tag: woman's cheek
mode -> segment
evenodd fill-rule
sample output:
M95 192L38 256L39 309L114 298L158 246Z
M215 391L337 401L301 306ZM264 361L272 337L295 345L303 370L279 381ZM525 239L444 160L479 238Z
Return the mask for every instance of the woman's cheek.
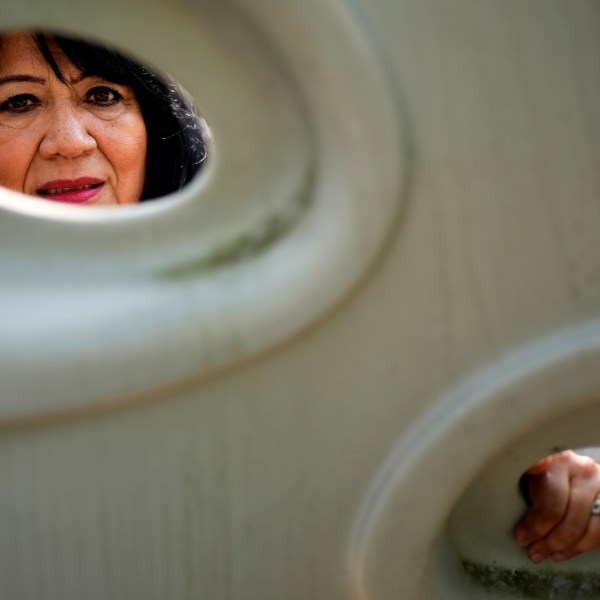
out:
M25 178L31 167L35 154L35 145L31 135L27 135L22 129L17 130L13 129L9 130L5 128L0 127L0 185L19 192L25 192Z

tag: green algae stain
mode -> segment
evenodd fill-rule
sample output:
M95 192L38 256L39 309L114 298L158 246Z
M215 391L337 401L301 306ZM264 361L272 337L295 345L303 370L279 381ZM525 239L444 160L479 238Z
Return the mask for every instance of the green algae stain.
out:
M216 247L207 255L182 263L173 266L161 272L160 277L170 280L178 280L193 276L206 270L242 260L259 254L285 235L310 206L316 181L316 165L313 164L308 168L304 184L295 198L289 202L288 209L285 214L280 214L269 216L258 229L225 241Z
M563 570L559 571L544 571L536 572L525 569L512 569L495 565L481 564L463 559L462 566L472 581L491 592L507 595L512 595L517 598L524 598L550 600L587 600L600 598L600 574L587 572Z

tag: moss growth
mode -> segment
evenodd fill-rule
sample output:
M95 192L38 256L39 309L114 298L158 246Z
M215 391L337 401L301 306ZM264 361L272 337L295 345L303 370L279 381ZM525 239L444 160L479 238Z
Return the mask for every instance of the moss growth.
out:
M217 267L257 255L286 234L308 208L313 196L313 190L316 180L316 165L312 164L307 172L304 184L295 199L288 204L286 213L273 215L265 220L261 227L255 230L225 241L216 247L207 255L171 267L161 272L160 277L172 280L193 276L210 268Z
M551 600L572 600L595 599L600 598L600 574L577 571L543 571L535 572L525 569L512 569L495 565L481 564L463 560L462 567L472 581L492 592L524 598Z

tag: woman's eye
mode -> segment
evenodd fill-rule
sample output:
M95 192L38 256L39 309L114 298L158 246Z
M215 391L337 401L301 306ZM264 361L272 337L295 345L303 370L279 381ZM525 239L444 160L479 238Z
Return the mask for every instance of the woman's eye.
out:
M120 93L108 87L100 86L101 87L96 87L89 90L86 96L86 101L98 106L104 106L102 107L112 106L118 103L122 98Z
M39 105L39 101L35 96L28 94L21 94L9 98L0 104L0 112L17 113L24 113L28 112Z

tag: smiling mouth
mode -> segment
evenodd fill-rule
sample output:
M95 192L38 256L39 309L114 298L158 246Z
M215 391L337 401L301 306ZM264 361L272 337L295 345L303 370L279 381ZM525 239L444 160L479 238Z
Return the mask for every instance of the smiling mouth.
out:
M97 183L93 184L85 185L73 187L53 188L49 189L42 189L38 190L38 194L46 196L56 195L75 192L97 188L104 184L101 183Z
M95 180L90 181L91 178L81 178L78 180L58 180L46 182L43 187L37 190L37 195L46 200L70 204L85 204L90 203L100 195L105 185L105 181Z

